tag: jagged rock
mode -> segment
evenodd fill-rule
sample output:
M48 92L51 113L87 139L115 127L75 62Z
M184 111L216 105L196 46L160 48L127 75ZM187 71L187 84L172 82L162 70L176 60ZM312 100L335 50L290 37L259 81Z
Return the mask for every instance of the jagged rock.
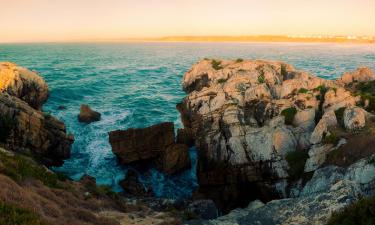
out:
M144 186L139 180L137 172L131 169L129 169L127 173L127 175L125 179L121 181L120 182L121 187L123 188L126 194L136 196L141 196L143 197L148 196L152 196L152 189L153 188Z
M214 219L218 217L218 210L215 204L212 200L206 199L204 200L196 200L191 203L187 206L187 211L195 214L200 217L199 218L207 220Z
M353 107L360 101L360 97L352 95L351 91L340 81L322 79L305 72L296 70L291 66L281 62L254 60L245 60L241 62L226 60L202 60L194 65L183 77L183 88L188 94L177 107L180 112L184 128L194 138L198 152L198 176L201 194L213 199L224 212L236 206L243 206L244 202L258 198L264 201L280 196L279 192L283 196L287 195L288 183L284 183L289 177L289 166L285 159L288 153L302 149L310 152L310 158L306 167L308 171L313 171L321 166L325 161L327 154L333 149L334 145L322 146L326 136L330 135L329 129L337 126L335 110L345 107ZM371 75L367 70L359 69L361 75L353 74L355 81L374 80L375 76ZM247 192L241 190L252 190L252 194ZM315 127L315 120L319 121Z
M80 115L79 113L78 118L79 122L87 123L96 122L94 121L99 121L101 118L101 114L99 112L93 111L88 105L84 105L84 104L80 106Z
M116 154L122 164L127 164L141 160L145 160L155 158L167 149L167 147L174 143L174 127L173 123L169 122L165 122L151 126L152 127L134 129L134 127L124 131L120 130L114 131L109 132L109 140L112 147L112 151Z
M44 158L46 164L51 165L61 165L63 160L70 157L70 149L74 139L72 135L67 135L65 124L50 115L43 113L32 108L23 101L7 94L0 94L0 127L5 127L8 131L7 135L1 138L8 148L15 151L27 151L29 150L40 157Z
M183 144L175 144L174 124L171 122L166 122L157 124L150 127L137 129L131 128L124 131L119 130L109 132L109 140L113 151L119 159L121 163L125 165L146 160L148 164L151 161L161 170L168 174L171 174L179 172L184 169L190 167L190 160L187 146Z
M366 119L367 113L365 110L358 107L349 107L345 109L343 117L344 125L347 130L352 131L356 131L360 130L364 128L366 124Z
M167 174L174 174L184 170L188 168L190 168L191 164L189 155L188 146L184 144L173 144L169 146L168 146L164 152L159 156L157 160L155 160L156 167Z
M7 93L20 99L24 101L29 105L35 109L40 110L43 103L47 100L49 93L48 87L45 81L35 72L29 71L28 69L20 67L13 63L7 62L0 62L0 93Z
M319 122L314 129L314 130L311 135L310 139L310 143L314 145L314 144L318 144L322 142L324 137L328 132L328 128L331 127L336 126L337 124L337 120L334 111L327 111L320 120Z
M354 82L364 82L371 81L375 79L375 75L373 71L369 68L365 67L360 67L362 68L358 68L356 71L344 73L342 77L339 80L339 82L345 85L351 84Z
M207 221L202 223L208 225L222 225L233 224L244 225L295 224L309 225L318 224L326 224L332 213L333 212L339 211L364 196L370 196L374 194L375 190L375 165L372 163L375 158L375 154L353 164L347 168L335 166L327 166L316 170L311 178L296 197L284 199L276 200L264 204L258 200L250 203L245 209L235 209L228 214L220 217L214 220Z

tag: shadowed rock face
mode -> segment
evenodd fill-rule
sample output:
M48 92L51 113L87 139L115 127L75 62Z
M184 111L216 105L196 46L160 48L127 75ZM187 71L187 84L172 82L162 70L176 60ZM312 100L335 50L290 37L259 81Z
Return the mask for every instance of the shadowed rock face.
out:
M66 134L66 129L64 123L47 114L45 114L39 110L48 96L48 88L44 80L35 73L29 71L14 64L8 63L0 63L0 91L0 142L4 143L7 148L14 151L26 152L30 152L44 161L46 165L61 165L63 160L70 157L70 150L73 140L73 136Z
M150 127L137 129L131 128L124 131L120 130L109 132L109 141L112 147L112 151L116 154L121 164L140 163L144 162L148 165L150 161L160 170L168 174L173 174L190 167L190 160L188 152L188 147L184 144L179 144L175 143L174 123L170 122L166 122L157 124Z
M225 60L220 61L202 60L196 64L183 76L183 88L188 94L177 107L181 114L181 119L184 125L184 132L192 136L198 149L198 175L200 187L200 192L213 199L224 212L239 206L246 206L250 200L257 198L266 201L276 198L289 196L290 179L297 179L292 173L294 168L286 159L288 155L309 153L309 167L306 172L313 171L324 163L325 155L334 149L335 145L330 143L326 143L326 136L330 135L329 128L337 125L335 111L341 108L347 108L345 115L345 124L350 124L347 130L364 128L366 113L353 108L361 101L360 97L354 95L345 87L350 85L347 81L357 82L374 80L375 76L371 70L362 68L352 73L347 73L345 80L331 81L316 77L306 72L296 70L290 65L280 62L255 60L251 61L247 60L240 62ZM301 169L303 174L303 163Z

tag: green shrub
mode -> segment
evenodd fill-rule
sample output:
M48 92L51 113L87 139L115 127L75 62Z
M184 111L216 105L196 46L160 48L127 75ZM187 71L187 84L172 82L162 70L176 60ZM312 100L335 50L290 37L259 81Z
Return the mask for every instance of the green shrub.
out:
M39 165L29 158L21 155L16 154L13 156L8 155L4 153L0 152L0 160L2 163L0 166L0 172L17 182L21 182L27 178L33 178L41 181L45 185L52 188L60 188L58 183L59 179L62 179L62 176L47 170L44 166Z
M339 140L335 134L334 133L330 133L326 135L325 136L323 139L323 143L326 144L330 144L337 145L339 141Z
M375 81L372 81L368 82L362 82L358 84L357 88L359 92L370 95L375 95Z
M298 92L299 93L307 93L308 91L308 89L302 88L300 88Z
M258 81L260 84L265 83L265 77L264 72L262 73L258 76Z
M289 107L291 108L284 109L281 113L285 118L285 124L290 125L292 125L292 123L297 112L297 109L294 107Z
M304 172L304 169L306 161L308 157L308 153L304 151L300 150L296 150L287 153L285 158L288 163L289 167L288 173L291 179L297 179L301 178Z
M228 79L221 78L217 80L217 83L222 84L226 82L227 80Z
M375 196L374 196L367 198L363 198L352 204L348 206L343 210L338 212L334 212L328 222L327 225L370 225L375 224Z
M211 62L212 67L216 70L220 70L223 69L222 64L221 66L221 61L213 60Z
M16 206L5 203L0 201L0 224L3 225L45 225L48 223L43 222L38 215L28 210L20 208Z
M15 124L13 120L8 116L1 116L0 119L0 142L5 142L9 136Z
M238 60L237 58L235 62L238 63L245 61L241 58L238 58Z

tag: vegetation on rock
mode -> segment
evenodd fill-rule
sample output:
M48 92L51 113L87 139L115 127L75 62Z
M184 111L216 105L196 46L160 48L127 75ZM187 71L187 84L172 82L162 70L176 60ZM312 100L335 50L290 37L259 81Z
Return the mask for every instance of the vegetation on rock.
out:
M237 58L239 59L236 59L236 63L239 63L245 61L241 58Z
M12 119L7 116L1 116L0 119L0 142L5 142L10 134L11 131L14 126L14 121Z
M44 225L48 224L44 222L39 218L39 216L32 212L28 210L17 207L0 201L0 224L3 225Z
M307 93L308 91L308 89L302 88L300 88L298 92L299 93Z
M374 196L367 198L363 198L356 202L350 205L343 210L339 212L334 212L328 222L327 225L371 225L375 224L375 196Z
M223 69L222 64L221 66L221 61L213 60L211 62L212 67L216 70L220 70Z
M335 114L337 121L338 124L342 127L344 127L344 121L343 116L344 118L344 112L346 108L347 107L342 107L340 108L336 110L335 109Z
M292 125L292 123L297 112L297 109L295 107L292 107L282 110L281 115L283 115L285 118L285 124L290 125Z
M41 181L45 185L52 188L60 188L58 181L60 180L64 180L66 177L48 170L48 169L43 166L37 164L31 159L24 156L18 154L10 155L4 152L0 152L0 173L1 173L9 177L15 181L20 182L28 178L33 178Z

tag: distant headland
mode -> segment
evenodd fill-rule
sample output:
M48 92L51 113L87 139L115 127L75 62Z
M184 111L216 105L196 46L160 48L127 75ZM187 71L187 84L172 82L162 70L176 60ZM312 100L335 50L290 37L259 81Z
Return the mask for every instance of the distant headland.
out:
M375 44L375 37L371 36L331 36L317 35L313 36L301 35L288 36L278 35L257 35L255 36L171 36L152 38L136 38L120 39L117 41L152 42L301 42L324 43L358 43Z

